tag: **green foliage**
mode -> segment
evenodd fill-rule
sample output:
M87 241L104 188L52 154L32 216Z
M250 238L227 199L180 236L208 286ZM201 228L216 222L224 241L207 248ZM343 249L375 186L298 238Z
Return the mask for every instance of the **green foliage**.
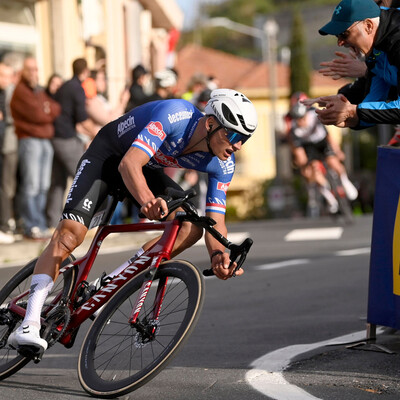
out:
M258 14L267 14L276 10L276 8L273 0L227 0L223 2L211 4L206 4L204 7L204 13L210 17L218 17L223 16L236 22L252 26L254 21L254 17Z
M294 93L298 91L309 93L310 83L310 75L311 65L307 51L307 46L305 37L303 21L300 12L296 11L293 17L293 24L290 47L291 52L290 67L290 77L291 93Z

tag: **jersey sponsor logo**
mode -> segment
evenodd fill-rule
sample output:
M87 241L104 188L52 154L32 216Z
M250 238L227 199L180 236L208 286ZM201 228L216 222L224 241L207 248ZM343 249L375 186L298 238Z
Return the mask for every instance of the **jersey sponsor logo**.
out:
M179 165L178 161L174 158L164 154L159 151L153 156L155 157L153 157L158 164L168 167L179 167Z
M129 115L126 119L122 121L118 124L117 131L118 138L122 137L125 134L136 127L134 117Z
M85 159L81 162L81 163L78 170L77 171L73 181L69 192L67 196L66 204L68 204L72 199L72 193L74 188L77 187L77 181L82 173L86 165L91 163L89 160Z
M235 164L231 157L230 157L225 161L223 161L219 160L219 163L223 172L224 175L230 174L234 174Z
M87 211L90 211L92 203L93 203L90 199L86 198L84 201L82 208Z
M146 128L150 134L157 137L161 140L164 140L166 136L165 132L163 130L163 125L158 121L151 121L146 127Z
M185 110L186 111L180 111L172 114L168 114L168 119L171 124L184 120L190 119L192 117L193 113L193 111L189 111Z
M85 225L84 219L82 217L72 213L63 213L62 215L62 219L66 219L75 221L80 223L84 225Z
M217 189L222 191L226 194L227 191L229 186L230 182L228 183L218 182L217 185Z

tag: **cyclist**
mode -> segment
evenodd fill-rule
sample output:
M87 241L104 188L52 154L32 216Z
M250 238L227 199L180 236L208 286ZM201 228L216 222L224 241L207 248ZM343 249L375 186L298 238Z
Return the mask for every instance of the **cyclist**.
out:
M348 178L345 168L341 161L344 159L344 155L339 146L333 141L325 128L318 119L314 108L306 106L299 101L291 107L289 114L292 120L292 125L289 134L289 142L292 148L292 152L295 165L299 168L302 174L306 179L309 184L316 183L319 191L326 200L331 213L336 213L339 207L338 203L331 191L329 183L324 174L323 168L321 168L321 162L325 161L328 167L335 171L339 176L346 194L349 200L355 200L358 194L357 190ZM302 101L306 96L298 96Z
M251 136L257 127L257 115L254 106L247 97L236 91L228 89L216 89L212 93L204 114L188 101L181 99L162 100L148 103L134 109L102 128L80 160L60 221L48 245L38 259L32 279L30 294L25 317L20 327L10 335L9 344L16 348L21 345L29 345L45 351L48 343L40 337L40 311L58 273L61 264L84 239L92 219L111 191L116 187L126 187L143 214L151 220L158 220L168 213L167 204L160 196L169 187L181 188L163 172L162 167L190 168L208 173L208 185L206 213L216 221L215 228L226 237L227 231L225 223L226 193L234 172L235 154ZM224 280L232 276L236 263L229 269L229 255L218 241L206 232L205 239L211 262L211 267L217 277ZM171 256L176 255L192 245L202 236L202 230L186 221L179 234ZM139 254L154 244L158 239L154 239L139 249ZM244 273L240 268L236 275Z

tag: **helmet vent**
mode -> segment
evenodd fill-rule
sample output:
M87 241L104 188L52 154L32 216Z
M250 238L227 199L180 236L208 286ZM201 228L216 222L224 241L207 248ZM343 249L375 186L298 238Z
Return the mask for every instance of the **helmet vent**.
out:
M227 121L233 125L238 125L238 123L235 117L226 104L223 103L221 109L222 107L222 112L225 119Z
M243 129L247 132L251 133L254 132L255 128L248 128L245 123L244 119L242 115L238 115L238 117Z

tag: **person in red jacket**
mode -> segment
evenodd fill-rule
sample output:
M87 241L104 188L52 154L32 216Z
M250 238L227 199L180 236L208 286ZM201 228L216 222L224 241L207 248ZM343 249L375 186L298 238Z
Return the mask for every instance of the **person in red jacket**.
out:
M18 151L20 175L20 180L18 190L18 200L20 213L23 223L25 236L34 239L43 239L49 236L45 213L47 194L50 184L53 150L50 140L54 135L54 129L53 122L61 111L60 105L47 95L45 91L38 83L38 68L36 60L32 57L28 57L24 61L21 77L14 91L10 105L15 127L15 131L18 138Z

